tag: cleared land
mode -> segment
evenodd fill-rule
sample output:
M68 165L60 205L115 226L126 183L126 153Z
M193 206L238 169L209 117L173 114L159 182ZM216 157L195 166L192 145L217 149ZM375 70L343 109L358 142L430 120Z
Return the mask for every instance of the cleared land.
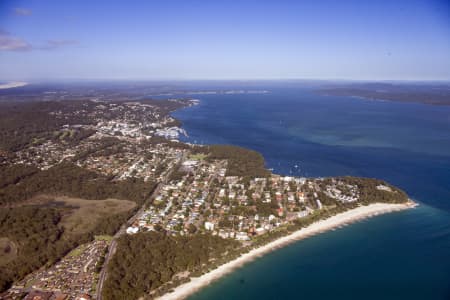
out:
M76 234L90 232L100 219L113 215L128 211L132 209L136 206L135 202L127 200L110 199L102 200L88 200L63 196L54 197L56 196L41 195L26 202L29 205L34 205L56 207L63 209L64 213L61 221L59 225L64 227L65 231L65 234Z
M197 153L199 154L193 154L189 156L189 159L192 160L204 160L207 156L208 155L201 153Z
M61 196L47 195L37 196L9 207L1 207L0 212L1 252L0 265L0 290L10 287L12 283L45 265L49 266L58 261L72 250L71 257L76 257L80 255L80 250L83 246L76 248L90 241L98 234L102 239L107 237L101 235L113 235L125 221L136 206L136 202L125 200L112 199L98 200L88 200Z

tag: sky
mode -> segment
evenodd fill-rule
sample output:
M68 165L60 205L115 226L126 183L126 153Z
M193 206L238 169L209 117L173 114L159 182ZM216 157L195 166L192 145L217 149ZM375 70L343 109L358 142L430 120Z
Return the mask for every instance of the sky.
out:
M50 0L0 0L0 81L14 80L37 81L42 80L99 79L157 80L166 79L186 80L199 79L335 79L358 80L450 80L450 0L322 1L256 1L134 0L124 1L82 0L72 1Z

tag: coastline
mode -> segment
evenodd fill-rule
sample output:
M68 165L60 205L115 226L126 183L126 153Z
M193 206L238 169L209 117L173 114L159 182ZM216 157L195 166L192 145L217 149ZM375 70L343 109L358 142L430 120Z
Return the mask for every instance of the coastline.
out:
M233 260L228 262L209 272L199 277L193 278L188 282L177 287L171 292L157 298L161 300L173 300L184 299L238 268L266 254L299 240L301 240L316 234L324 232L346 224L351 223L374 216L408 209L416 207L418 204L412 201L405 203L398 204L380 203L375 203L365 206L361 206L338 214L324 220L318 221L289 235L280 238L258 248L253 249Z

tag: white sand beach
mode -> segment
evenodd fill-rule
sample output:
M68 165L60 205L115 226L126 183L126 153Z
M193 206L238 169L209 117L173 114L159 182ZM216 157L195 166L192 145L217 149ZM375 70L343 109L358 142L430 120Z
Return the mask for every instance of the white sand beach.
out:
M196 278L191 278L191 281L176 287L173 292L168 293L158 298L162 300L168 300L183 299L192 294L216 280L249 262L270 252L276 249L291 243L322 232L353 222L366 218L391 212L403 210L417 206L413 201L403 204L397 204L377 203L359 207L336 215L324 220L319 221L312 224L287 236L278 239L258 248L252 250L229 262L222 265L208 273Z

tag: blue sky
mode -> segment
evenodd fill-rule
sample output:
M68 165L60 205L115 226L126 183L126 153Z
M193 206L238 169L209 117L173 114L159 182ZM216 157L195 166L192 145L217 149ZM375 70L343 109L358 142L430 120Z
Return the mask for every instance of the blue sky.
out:
M396 80L450 80L450 1L361 1L176 1L168 0L92 1L31 0L15 1L1 0L0 5L0 80L104 79L291 79L300 78L323 79Z

